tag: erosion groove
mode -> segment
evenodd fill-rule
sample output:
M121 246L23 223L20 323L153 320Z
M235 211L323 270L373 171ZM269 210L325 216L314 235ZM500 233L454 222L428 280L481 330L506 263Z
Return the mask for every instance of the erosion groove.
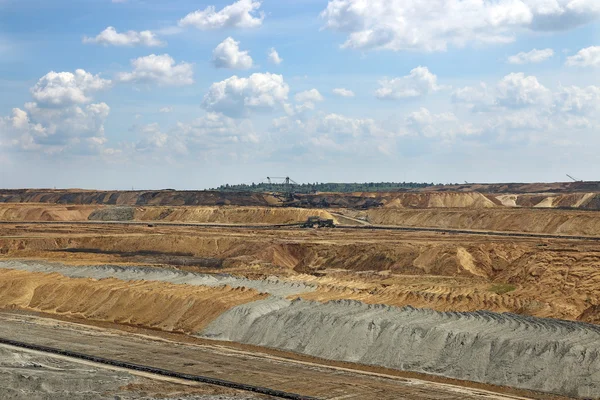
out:
M302 300L288 301L277 299L268 299L235 307L218 318L198 335L206 337L286 350L327 359L360 363L431 374L452 378L546 392L580 398L600 396L600 328L594 325L481 311L469 313L453 312L439 312L408 307L400 308L381 305L371 305L349 300L330 301L325 304Z
M161 282L142 281L132 282L111 278L99 280L84 278L70 278L57 273L45 273L0 269L0 308L15 308L52 314L73 316L93 320L141 326L163 330L189 333L197 331L213 320L223 312L237 305L257 300L267 296L247 288L215 287L180 285Z

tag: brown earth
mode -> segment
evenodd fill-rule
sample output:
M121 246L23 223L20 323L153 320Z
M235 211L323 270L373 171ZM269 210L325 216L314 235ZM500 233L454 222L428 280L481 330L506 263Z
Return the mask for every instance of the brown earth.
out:
M186 270L235 274L252 278L263 278L275 275L286 279L310 281L320 286L318 292L306 296L322 300L342 298L362 299L366 302L417 306L443 310L477 310L508 311L536 316L595 321L599 314L593 307L600 304L600 253L595 242L549 239L508 238L381 231L345 230L248 230L177 228L162 227L78 226L43 227L38 230L27 227L5 225L0 228L0 259L33 258L80 264L118 263L133 264L174 264ZM196 262L204 259L219 260L219 264Z
M223 312L237 305L267 297L251 289L223 287L213 288L144 281L128 282L116 279L98 279L70 278L54 273L50 274L0 269L0 308L19 309L74 317L89 320L117 323L163 330L171 332L193 333L199 331Z
M337 219L327 211L320 209L266 207L201 206L146 206L142 207L91 205L67 205L22 203L18 204L0 204L0 221L86 221L91 220L114 221L152 221L204 223L243 224L285 224L306 221L309 216L318 216L325 219Z
M456 229L521 232L552 234L600 236L600 213L596 212L569 210L539 209L509 209L505 208L485 209L438 209L414 210L382 208L362 211L350 210L338 210L338 212L350 217L362 219L376 225L394 225L410 227L428 227Z
M378 207L401 208L461 208L524 207L575 208L600 210L600 183L569 184L523 185L455 186L433 187L414 191L378 192L295 194L293 201L284 201L282 196L275 196L269 193L198 191L100 191L31 189L27 190L0 190L0 203L32 203L84 205L157 206L292 206L306 208L340 208L369 209Z

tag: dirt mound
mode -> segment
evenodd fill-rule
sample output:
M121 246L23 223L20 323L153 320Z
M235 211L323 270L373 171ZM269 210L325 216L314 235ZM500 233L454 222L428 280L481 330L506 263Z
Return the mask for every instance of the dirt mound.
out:
M245 288L189 286L147 281L132 282L109 278L98 280L82 278L69 278L56 273L51 274L23 271L0 269L0 308L13 308L88 319L147 327L163 330L191 333L201 329L224 311L242 303L258 300L266 296L254 290Z
M312 210L300 208L249 207L139 207L135 209L134 219L140 221L160 221L206 223L254 224L282 224L302 222L307 220L311 216L318 216L325 219L336 219L330 213L324 210Z
M131 207L122 207L118 206L116 207L104 207L100 209L94 211L89 215L88 220L93 221L130 221L134 219L134 214L135 210Z

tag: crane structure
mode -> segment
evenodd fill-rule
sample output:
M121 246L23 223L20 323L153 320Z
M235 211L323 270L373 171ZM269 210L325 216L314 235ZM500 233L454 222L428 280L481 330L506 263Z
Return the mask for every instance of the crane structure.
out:
M566 174L566 176L573 180L575 182L583 182L583 180L576 179L576 178L568 174Z
M284 185L284 201L289 202L294 200L294 186L299 184L288 176L286 177L267 177L266 179L268 183L271 190L273 190L273 184Z

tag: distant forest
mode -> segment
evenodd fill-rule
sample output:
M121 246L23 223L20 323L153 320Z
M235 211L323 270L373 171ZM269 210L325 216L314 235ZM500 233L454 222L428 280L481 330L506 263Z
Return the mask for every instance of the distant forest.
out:
M297 193L332 192L373 192L398 191L410 189L422 188L435 185L432 183L397 182L373 182L369 183L314 183L292 184L288 185L281 183L238 184L234 185L225 184L213 190L222 191L236 191L267 192L271 191L278 192L286 192L291 190Z

